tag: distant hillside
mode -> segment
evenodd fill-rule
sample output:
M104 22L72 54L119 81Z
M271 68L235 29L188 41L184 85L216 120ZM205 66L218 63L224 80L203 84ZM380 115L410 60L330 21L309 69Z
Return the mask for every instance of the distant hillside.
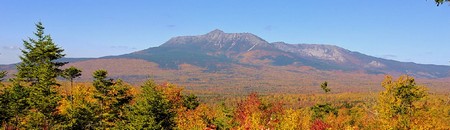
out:
M112 56L90 59L67 58L61 60L71 62L67 66L76 66L83 69L83 76L79 81L91 80L91 73L97 69L105 69L109 71L112 77L125 79L127 81L137 83L149 78L155 79L159 81L168 81L186 86L190 90L209 90L216 92L245 92L252 91L275 92L299 92L318 91L317 86L324 81L329 81L334 86L336 91L365 91L378 90L382 78L385 74L396 75L407 74L421 79L430 86L443 89L442 85L449 86L450 67L441 65L430 65L402 62L374 57L331 45L309 44L290 44L282 42L269 43L263 39L251 33L226 33L220 30L215 30L204 35L192 36L181 36L172 38L165 43L158 47L154 47L124 55ZM1 70L9 70L14 69L13 65L0 66Z

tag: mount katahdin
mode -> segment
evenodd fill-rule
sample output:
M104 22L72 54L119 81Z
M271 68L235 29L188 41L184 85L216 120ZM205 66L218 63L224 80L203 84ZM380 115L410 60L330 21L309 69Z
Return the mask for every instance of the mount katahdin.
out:
M331 45L309 44L290 44L282 42L270 43L252 33L225 33L220 30L214 30L206 34L195 36L181 36L172 38L158 47L154 47L128 54L89 59L80 59L74 58L64 59L72 62L66 66L75 66L83 69L83 77L79 80L89 80L93 71L97 69L107 69L112 77L121 78L130 82L139 82L149 78L177 83L186 86L220 87L224 89L233 86L244 86L244 89L252 89L260 87L267 89L279 86L314 86L321 81L339 79L347 80L336 80L336 84L344 86L359 86L354 80L366 81L372 79L380 80L384 74L396 75L407 74L419 78L433 79L450 77L450 66L417 64L409 62L401 62L374 57ZM0 69L8 70L14 73L12 65L0 66Z
M179 69L179 65L184 64L189 64L208 69L210 73L224 69L228 69L232 64L241 65L249 67L270 66L308 66L320 70L364 71L369 74L406 74L417 77L436 78L448 77L450 74L450 66L433 65L429 65L401 62L374 57L351 51L335 46L330 45L308 44L290 44L281 42L269 43L263 39L250 33L225 33L220 30L214 30L204 35L194 36L182 36L173 38L158 47L151 48L129 54L103 58L129 58L142 59L156 63L162 68L173 69Z

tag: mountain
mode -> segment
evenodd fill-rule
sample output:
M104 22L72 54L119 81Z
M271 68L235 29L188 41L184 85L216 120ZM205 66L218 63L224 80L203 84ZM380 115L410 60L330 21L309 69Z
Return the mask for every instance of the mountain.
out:
M378 86L385 74L397 75L406 74L422 79L428 83L440 84L431 86L438 86L444 84L450 84L447 79L450 75L450 66L417 64L408 62L401 62L379 58L348 50L337 46L314 44L292 44L281 42L270 43L263 39L251 33L226 33L220 30L214 30L206 34L195 36L181 36L172 38L160 46L122 55L104 57L92 59L62 59L71 62L68 66L77 66L84 70L82 80L90 80L90 76L95 69L107 69L113 77L122 78L131 82L140 82L150 77L156 80L168 81L184 85L190 90L197 90L202 91L206 89L219 92L226 91L234 92L249 91L259 91L276 92L280 91L294 92L319 91L313 86L318 86L320 82L329 81L337 87L337 91L352 90L362 91L375 90L374 86ZM0 66L0 69L11 69L11 66Z
M361 71L371 74L408 74L416 77L433 78L437 78L448 77L450 73L450 67L439 65L429 65L401 62L374 57L351 51L332 45L306 44L291 44L280 42L270 43L259 37L250 33L225 33L220 30L215 30L206 34L197 36L183 36L175 37L158 47L155 47L132 53L113 57L104 57L107 58L129 58L142 59L159 64L160 68L176 69L182 64L190 64L206 68L211 71L219 71L222 69L227 69L231 64L235 64L247 66L287 66L291 65L296 66L309 66L321 70Z

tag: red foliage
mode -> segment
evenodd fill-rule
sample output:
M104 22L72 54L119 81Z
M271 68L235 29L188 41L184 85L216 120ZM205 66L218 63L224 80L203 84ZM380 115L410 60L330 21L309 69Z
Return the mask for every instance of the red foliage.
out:
M312 126L311 125L311 130L325 130L329 128L331 128L331 126L323 121L321 120L315 120Z
M216 130L217 128L217 126L211 124L207 126L204 130Z
M237 109L235 115L235 120L241 125L246 127L244 128L250 128L250 123L248 119L253 112L259 111L259 106L261 105L261 101L258 98L257 94L255 93L251 93L246 100L238 103Z

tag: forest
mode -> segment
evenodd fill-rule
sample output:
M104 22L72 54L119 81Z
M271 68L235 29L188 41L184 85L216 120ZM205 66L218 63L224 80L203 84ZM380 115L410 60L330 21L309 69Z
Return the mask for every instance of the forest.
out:
M319 86L323 91L322 93L306 94L263 94L253 93L243 96L239 95L233 96L198 95L184 91L181 87L167 82L159 84L150 79L139 86L135 86L118 79L109 78L107 70L98 70L93 73L91 82L73 82L76 78L80 76L82 71L75 67L62 68L68 62L61 62L57 60L65 56L63 49L57 46L49 35L44 34L44 26L40 22L36 24L35 38L24 40L21 61L16 67L18 72L8 80L4 79L7 74L5 70L0 72L0 116L1 128L9 130L20 129L160 129L291 129L310 129L314 130L337 129L450 129L450 99L449 94L437 94L429 93L427 87L416 83L413 77L404 75L397 78L387 75L381 84L382 90L378 92L360 93L331 93L333 89L326 80Z

